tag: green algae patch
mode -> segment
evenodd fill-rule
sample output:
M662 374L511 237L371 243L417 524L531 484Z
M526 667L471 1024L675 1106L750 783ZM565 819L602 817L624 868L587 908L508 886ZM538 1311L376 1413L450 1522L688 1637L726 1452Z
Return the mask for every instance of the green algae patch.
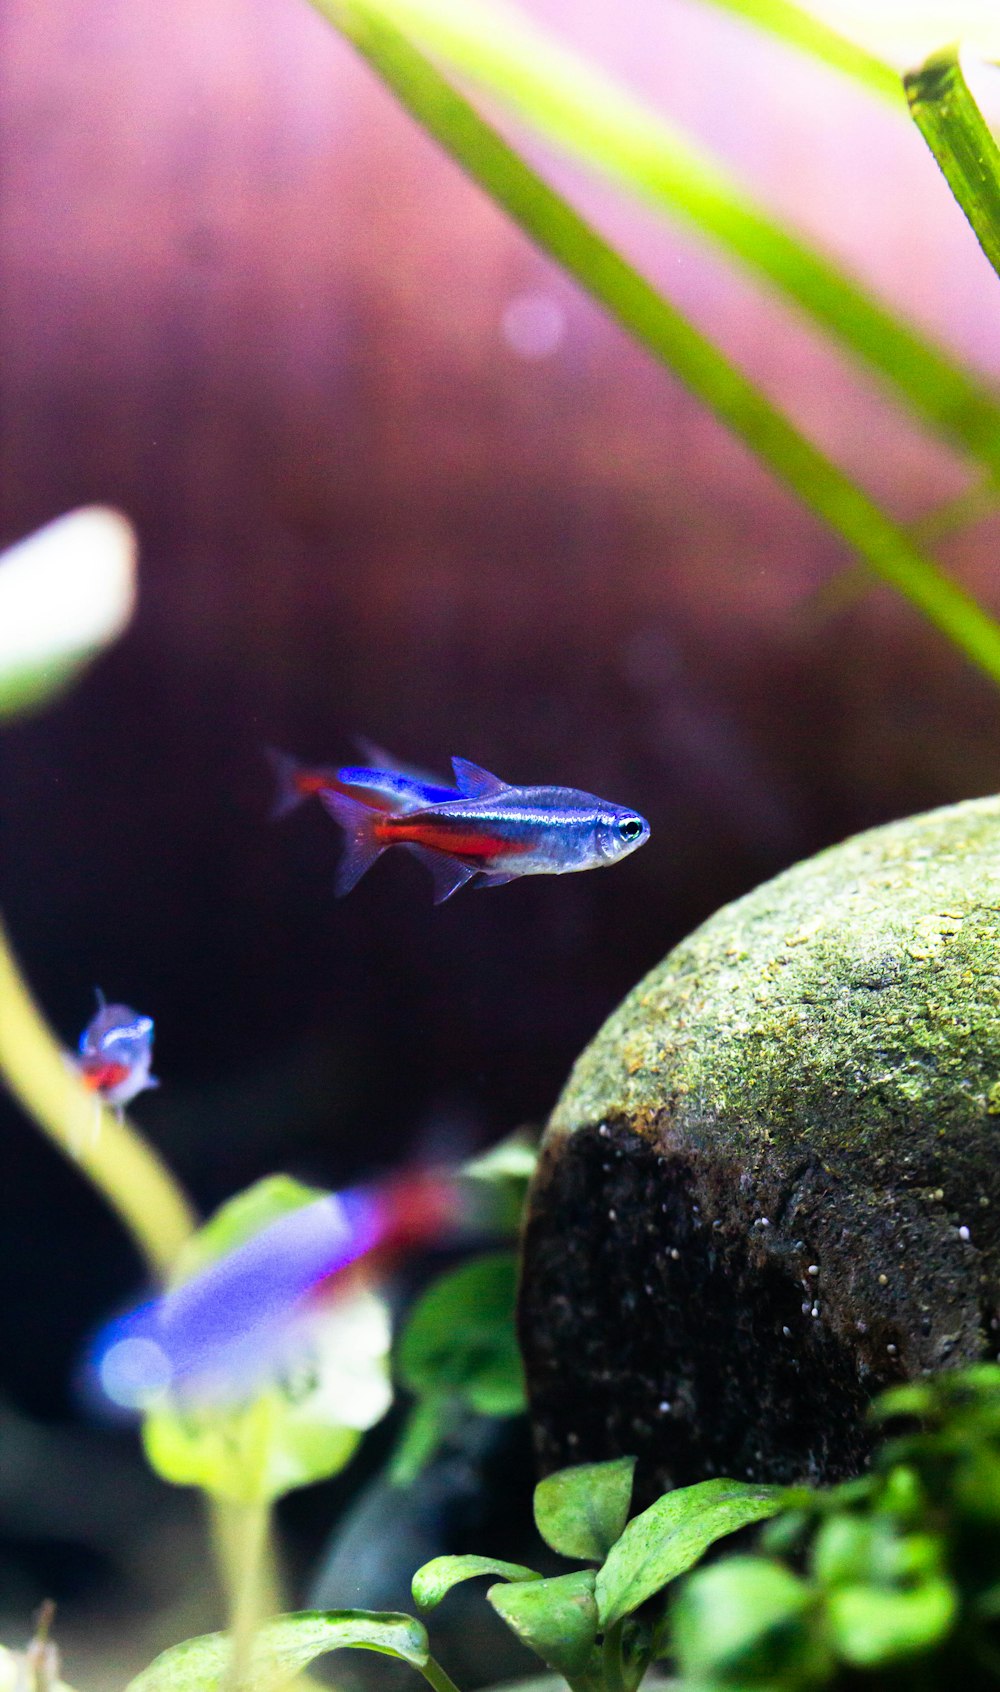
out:
M638 985L582 1056L553 1115L531 1201L520 1314L539 1449L546 1464L645 1452L661 1483L720 1472L758 1479L834 1478L864 1462L866 1403L887 1382L995 1352L1000 1248L1000 799L989 797L878 828L804 862L716 914ZM599 1385L589 1389L574 1358L586 1357Z

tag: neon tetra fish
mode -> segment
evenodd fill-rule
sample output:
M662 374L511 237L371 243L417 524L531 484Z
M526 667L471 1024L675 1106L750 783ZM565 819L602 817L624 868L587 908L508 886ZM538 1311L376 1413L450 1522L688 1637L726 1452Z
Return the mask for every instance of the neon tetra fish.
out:
M85 1085L110 1105L121 1109L144 1090L157 1087L160 1082L150 1073L154 1030L153 1019L121 1004L107 1004L102 993L98 990L98 1010L81 1035L75 1065Z
M480 886L498 886L523 875L558 874L589 869L621 858L640 846L649 836L649 824L637 813L577 790L563 787L518 787L507 784L472 762L453 758L458 798L398 814L387 814L347 793L322 790L319 798L344 831L345 844L335 883L337 894L347 894L386 848L404 845L427 865L434 878L436 904L442 902L476 875Z
M329 791L362 795L373 808L388 812L402 812L438 803L456 796L456 790L438 781L431 775L402 764L372 746L366 750L378 759L380 767L347 767L309 766L278 750L268 747L267 754L278 783L272 814L275 820L287 815L307 799Z
M154 1300L143 1303L105 1326L91 1348L90 1367L105 1397L124 1408L139 1408L164 1390L193 1403L231 1402L249 1395L308 1343L309 1328L330 1301L360 1278L367 1283L383 1275L396 1256L463 1227L463 1199L450 1176L428 1170L324 1195L274 1220L256 1234Z

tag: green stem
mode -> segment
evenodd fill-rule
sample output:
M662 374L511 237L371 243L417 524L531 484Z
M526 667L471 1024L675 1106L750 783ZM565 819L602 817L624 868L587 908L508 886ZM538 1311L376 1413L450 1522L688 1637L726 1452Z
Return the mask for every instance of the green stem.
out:
M232 1601L229 1627L232 1650L225 1685L232 1692L250 1684L254 1640L264 1615L266 1565L270 1539L271 1505L266 1499L230 1507L229 1529L236 1534L235 1579L232 1586Z
M791 424L790 420L523 161L407 40L364 0L314 0L319 7L354 45L413 115L547 254L553 257L641 343L669 368L865 561L995 681L1000 683L1000 625L916 546L895 522Z
M990 262L1000 274L1000 149L974 98L962 71L957 45L934 54L923 66L905 77L905 88L913 118Z
M86 1175L119 1216L156 1278L164 1279L196 1225L195 1213L184 1193L152 1148L131 1125L117 1117L85 1089L43 1020L18 969L8 936L0 919L0 1075L44 1133Z
M900 79L894 67L840 33L791 0L711 0L717 7L809 54L829 66L851 77L868 89L895 104L901 104Z
M426 1663L422 1667L420 1672L435 1692L458 1692L456 1685L433 1657L429 1657Z
M604 1675L604 1692L625 1692L626 1686L623 1653L623 1620L610 1625L605 1634L601 1652Z

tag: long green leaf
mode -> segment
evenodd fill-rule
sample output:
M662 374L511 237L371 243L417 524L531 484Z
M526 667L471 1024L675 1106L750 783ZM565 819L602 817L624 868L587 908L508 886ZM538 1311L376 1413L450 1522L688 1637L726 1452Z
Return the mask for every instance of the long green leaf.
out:
M896 104L901 100L900 78L894 67L828 25L792 0L710 0L715 6L811 55L831 67L853 78L871 91Z
M522 160L410 43L365 0L314 0L356 47L412 114L531 238L608 310L609 314L672 371L850 546L991 677L1000 683L1000 625L934 564L882 510L818 449L704 336Z
M1000 274L1000 150L964 78L957 45L933 55L923 66L905 77L905 88L913 117L992 266Z
M1000 476L1000 404L985 384L936 343L909 326L831 258L776 220L720 167L652 109L505 0L379 0L372 10L449 69L468 79L557 146L688 225L791 302L852 357L874 371L902 403L925 424L981 460L995 475ZM891 73L901 107L902 80Z

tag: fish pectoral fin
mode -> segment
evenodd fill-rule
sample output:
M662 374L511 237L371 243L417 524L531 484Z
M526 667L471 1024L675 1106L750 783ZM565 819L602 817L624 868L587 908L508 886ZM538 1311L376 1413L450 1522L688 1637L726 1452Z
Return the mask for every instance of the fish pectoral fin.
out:
M506 790L508 785L483 768L463 758L453 757L452 764L458 789L463 796L471 798L482 798L500 794Z
M407 849L425 865L431 873L434 885L434 904L441 904L472 878L476 870L455 857L418 844L407 843Z
M519 878L515 873L505 872L480 872L479 879L476 884L476 888L485 887L498 887Z

